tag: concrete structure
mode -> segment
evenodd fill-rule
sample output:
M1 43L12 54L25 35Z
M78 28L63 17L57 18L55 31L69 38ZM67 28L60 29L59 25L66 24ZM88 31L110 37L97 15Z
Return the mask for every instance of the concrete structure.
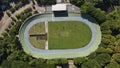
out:
M80 13L80 8L76 6L69 3L65 4L63 2L62 4L58 4L50 6L45 6L45 12L53 13L55 11L67 11L69 14L69 12L76 13Z
M80 8L76 6L71 4L67 4L67 9L68 13L71 12L76 13L80 13Z
M67 11L67 4L55 4L57 5L52 5L52 11Z
M68 62L69 68L76 68L74 64L74 63L73 59L68 59Z

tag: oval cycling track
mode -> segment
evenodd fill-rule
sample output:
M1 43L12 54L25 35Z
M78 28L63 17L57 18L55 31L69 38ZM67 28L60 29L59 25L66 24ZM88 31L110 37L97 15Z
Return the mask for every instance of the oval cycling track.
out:
M87 56L91 53L95 51L98 47L99 43L100 45L101 39L101 33L99 25L95 24L96 23L91 23L89 20L85 19L80 16L64 17L53 17L49 14L39 14L32 16L26 20L25 21L22 25L19 31L20 42L21 42L23 48L26 53L31 55L36 58L52 59L59 58L69 58L82 57ZM69 20L74 21L80 21L86 24L90 27L92 33L92 37L90 42L89 43L89 44L84 47L76 49L72 49L60 50L44 50L38 49L34 47L33 46L29 41L29 33L28 33L30 28L35 24L40 22L51 21L71 21Z

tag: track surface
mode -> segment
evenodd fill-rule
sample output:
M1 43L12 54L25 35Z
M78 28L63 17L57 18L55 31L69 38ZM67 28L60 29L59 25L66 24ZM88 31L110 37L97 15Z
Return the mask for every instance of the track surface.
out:
M29 54L36 58L52 59L57 58L69 58L82 57L87 56L91 53L95 51L98 47L99 43L100 45L101 39L101 34L100 27L96 24L92 23L86 19L83 18L79 16L78 18L78 16L74 17L76 16L72 17L51 17L38 14L39 15L36 15L27 19L23 24L21 27L19 35L20 35L20 40L22 44L24 51ZM90 28L92 33L92 37L90 42L89 43L89 44L82 48L74 49L58 50L41 50L34 47L33 46L29 41L29 37L28 39L29 34L29 32L28 34L30 28L35 24L40 22L51 21L71 21L69 20L76 21L80 21L87 24Z

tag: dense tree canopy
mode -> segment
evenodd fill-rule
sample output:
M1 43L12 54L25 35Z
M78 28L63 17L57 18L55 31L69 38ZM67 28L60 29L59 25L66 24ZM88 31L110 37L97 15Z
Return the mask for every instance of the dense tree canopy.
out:
M56 0L35 0L37 1L39 5L49 5L56 4Z
M80 7L81 14L82 13L86 14L94 18L100 25L102 33L102 38L101 43L98 48L95 52L86 57L76 58L72 59L74 60L74 64L80 68L120 68L120 5L120 0L70 0L70 2ZM5 33L1 34L3 35L3 38L0 38L0 65L4 68L22 68L20 67L24 68L28 67L29 68L55 68L56 65L60 65L64 67L65 68L63 65L67 65L68 63L67 59L52 59L48 60L39 58L40 59L36 59L25 53L22 48L18 38L16 36L23 21L28 17L38 12L36 11L32 12L32 9L29 8L20 14L16 15L16 17L11 17L12 21ZM11 12L14 13L14 11L19 9L21 7L30 2L27 0L20 0L20 2L17 2L15 6L15 7L10 9L10 12L6 12L9 16L11 16ZM48 5L55 4L56 2L56 0L35 0L41 5ZM10 0L0 0L0 5L5 4L9 4Z
M82 64L81 68L102 68L99 63L95 60L88 60L88 61Z

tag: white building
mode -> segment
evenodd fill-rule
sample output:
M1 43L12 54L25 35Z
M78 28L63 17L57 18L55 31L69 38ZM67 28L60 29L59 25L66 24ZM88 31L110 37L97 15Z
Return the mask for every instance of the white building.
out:
M57 5L52 5L52 11L67 11L67 5L65 4L55 4Z

